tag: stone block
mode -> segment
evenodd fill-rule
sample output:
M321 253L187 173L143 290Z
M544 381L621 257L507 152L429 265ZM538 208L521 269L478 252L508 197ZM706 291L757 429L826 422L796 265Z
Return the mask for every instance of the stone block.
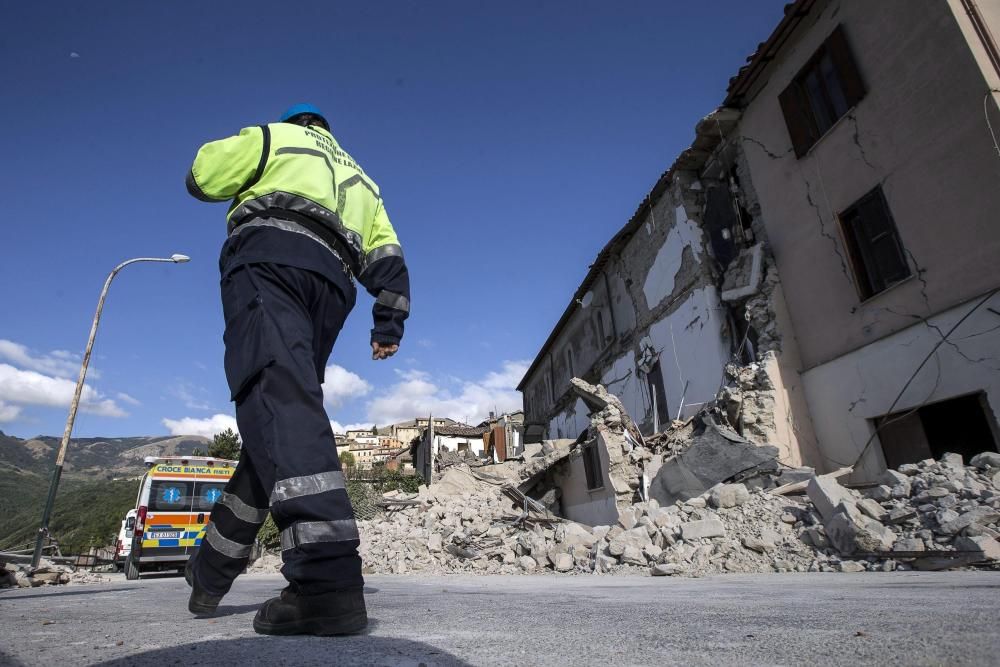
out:
M570 546L579 544L589 548L593 546L597 540L596 536L583 525L573 522L565 522L560 526L561 534L557 532L557 540Z
M851 505L842 503L832 517L824 522L825 532L831 544L842 554L865 553L887 551L891 548L896 538L894 533L879 522L864 515Z
M878 502L887 501L891 499L891 487L887 486L883 484L878 486L869 488L864 491L864 495L869 498Z
M746 548L761 554L775 550L775 544L772 543L757 537L750 536L742 538L742 545Z
M719 519L705 519L702 520L685 523L680 526L682 536L684 540L709 538L726 536L725 525Z
M567 553L558 553L555 557L553 564L555 570L559 572L567 572L572 570L575 564L573 556Z
M925 545L922 539L918 538L905 538L897 540L893 546L893 551L902 552L921 552L925 551Z
M863 562L847 560L849 561L841 561L838 565L838 571L845 573L854 573L866 571L866 567Z
M901 507L890 511L887 517L885 517L884 522L893 525L900 524L910 520L916 518L917 512L913 507Z
M704 432L692 439L691 444L684 452L666 460L657 472L650 484L649 495L663 506L699 496L712 487L738 474L774 460L778 455L778 448L768 445L760 446L753 444L727 429L706 423Z
M838 506L844 503L853 505L855 501L853 496L847 488L839 484L836 478L827 475L814 477L809 482L806 490L808 496L824 521L831 519L837 511Z
M1000 453L987 451L974 455L970 461L970 465L980 469L995 468L1000 468Z
M971 537L961 536L955 539L953 545L957 551L971 551L981 554L982 559L995 560L1000 560L1000 542L991 537L985 536L979 536Z
M637 518L635 510L631 506L623 509L618 509L618 524L625 530L629 530L635 527L637 523Z
M647 564L647 559L641 550L633 546L627 546L622 554L620 559L623 564L639 566L643 566Z
M964 529L974 524L983 525L994 523L1000 520L1000 511L987 507L979 507L966 512L949 521L943 523L939 528L940 532L947 535L955 535L959 533ZM950 510L944 510L947 512L955 513Z
M960 454L948 452L942 455L939 460L940 464L944 467L950 468L950 469L964 472L965 465L963 458Z
M614 538L609 542L608 551L611 555L620 556L630 547L640 552L647 544L651 544L652 541L647 531L641 527L637 527L623 532Z
M535 559L530 556L523 556L518 559L518 564L521 569L527 572L531 572L537 569L538 565Z
M651 567L650 572L652 576L669 576L684 573L684 566L676 563L660 563L662 564L657 564Z
M865 498L857 502L858 509L869 517L878 521L883 521L887 514L886 510L877 502L869 498Z
M711 504L717 508L732 508L743 504L749 500L750 496L749 492L744 484L721 484L713 488L709 497Z

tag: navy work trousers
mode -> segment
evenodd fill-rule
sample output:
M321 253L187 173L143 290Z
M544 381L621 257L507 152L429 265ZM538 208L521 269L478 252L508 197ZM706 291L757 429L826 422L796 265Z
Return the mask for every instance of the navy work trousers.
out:
M323 404L322 386L326 363L355 298L317 272L274 263L248 263L224 273L221 286L225 322L225 369L243 442L242 454L234 474L212 512L211 520L191 568L198 584L211 594L224 595L247 563L254 540L269 510L281 534L282 572L295 591L308 595L363 586L358 531L344 483L331 426Z

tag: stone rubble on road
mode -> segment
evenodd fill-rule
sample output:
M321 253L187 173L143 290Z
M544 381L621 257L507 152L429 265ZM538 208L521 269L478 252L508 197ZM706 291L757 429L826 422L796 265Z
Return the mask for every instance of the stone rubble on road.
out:
M68 565L58 565L47 559L42 558L38 568L31 569L29 564L0 563L0 589L17 587L26 588L54 585L75 585L111 582L111 578L97 573L80 570Z

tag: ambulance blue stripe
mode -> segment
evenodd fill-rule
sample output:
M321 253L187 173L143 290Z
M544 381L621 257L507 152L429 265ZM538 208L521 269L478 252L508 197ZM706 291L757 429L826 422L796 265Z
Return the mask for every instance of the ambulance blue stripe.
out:
M160 547L175 547L179 546L179 539L161 539L158 541Z

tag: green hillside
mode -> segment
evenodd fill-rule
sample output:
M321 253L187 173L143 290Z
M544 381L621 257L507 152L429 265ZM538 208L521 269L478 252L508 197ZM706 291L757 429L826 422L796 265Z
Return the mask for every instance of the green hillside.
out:
M125 480L86 482L70 479L61 483L50 523L50 533L57 539L64 554L81 552L92 546L111 545L117 536L121 521L127 511L133 507L138 487L138 480ZM8 548L34 541L40 521L48 488L48 478L31 474L0 475L0 548Z
M145 470L143 456L189 456L199 447L205 448L210 440L200 437L169 436L165 437L91 438L73 439L69 446L66 463L50 525L50 534L57 539L64 554L77 553L90 547L114 544L124 514L133 507L138 488L138 479ZM60 442L57 438L42 436L26 440L7 435L0 431L0 550L33 542L41 519L56 451Z

